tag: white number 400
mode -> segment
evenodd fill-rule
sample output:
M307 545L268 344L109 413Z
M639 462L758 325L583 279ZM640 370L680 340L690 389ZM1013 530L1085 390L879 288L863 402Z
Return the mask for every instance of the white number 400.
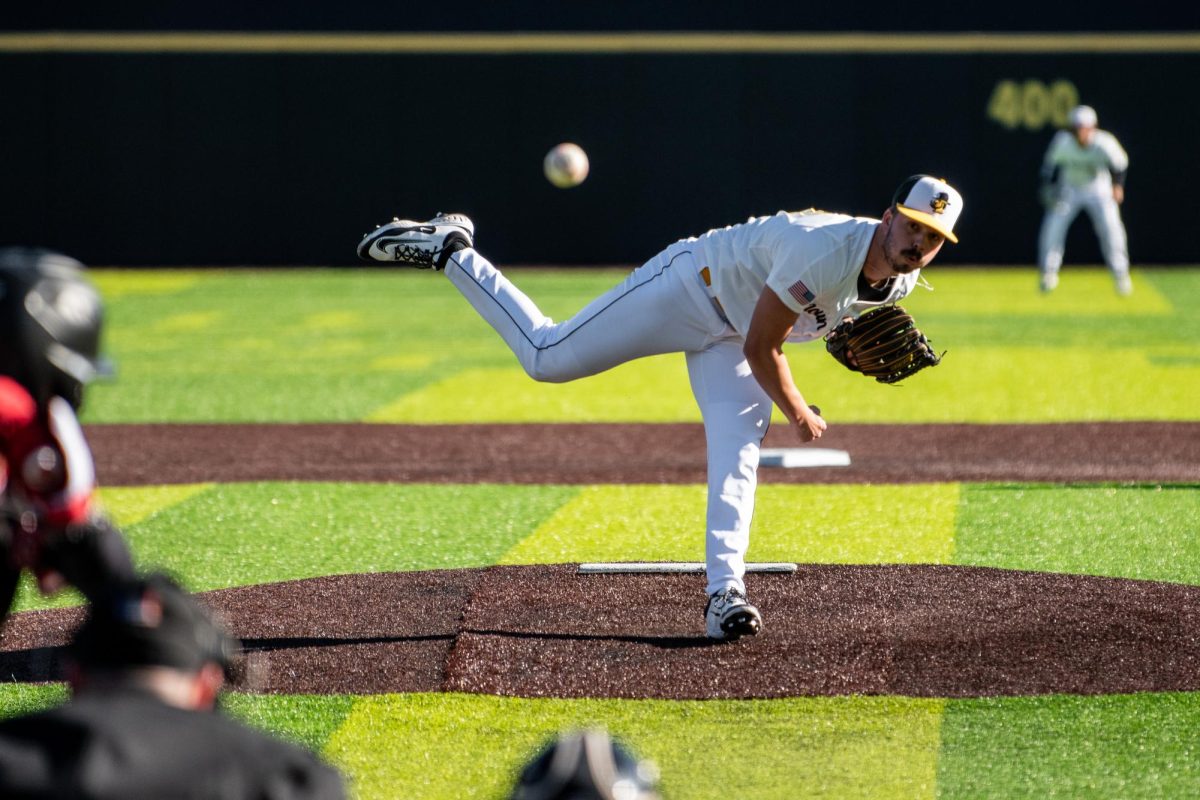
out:
M1054 127L1066 127L1068 112L1079 103L1079 93L1075 86L1068 80L1058 80L1048 85L1038 80L1028 80L1019 83L1011 80L1003 80L997 83L988 102L987 112L989 117L1010 130L1021 126L1030 131L1040 130L1048 124Z

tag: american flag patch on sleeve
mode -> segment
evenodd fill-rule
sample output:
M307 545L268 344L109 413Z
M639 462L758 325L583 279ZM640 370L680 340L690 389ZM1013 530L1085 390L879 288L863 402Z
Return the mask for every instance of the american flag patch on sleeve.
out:
M815 294L801 281L797 281L787 289L788 293L799 302L810 303L815 300Z

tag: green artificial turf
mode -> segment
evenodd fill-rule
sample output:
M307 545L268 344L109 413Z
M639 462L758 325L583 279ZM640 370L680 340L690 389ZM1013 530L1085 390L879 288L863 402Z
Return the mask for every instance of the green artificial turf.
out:
M526 377L508 350L442 276L412 270L343 270L160 272L97 270L96 276L109 308L106 348L119 367L116 380L91 387L84 411L85 422L152 421L316 421L367 420L383 422L699 421L681 355L664 356L624 365L607 374L559 386L538 384ZM929 269L933 292L918 289L905 303L947 359L898 388L882 386L840 368L817 342L785 348L806 399L821 405L831 423L937 421L1001 422L1112 419L1194 419L1200 376L1200 269L1136 271L1134 296L1118 298L1103 270L1068 269L1058 292L1042 296L1030 269ZM514 270L512 276L553 318L567 317L621 278L621 270Z
M144 557L185 575L198 587L251 584L327 574L484 566L490 564L578 489L536 486L502 489L487 485L429 485L270 483L220 485L160 514L136 529L136 548ZM192 538L190 545L180 541L180 530L186 530Z
M504 362L512 357L440 275L399 270L351 269L331 270L93 271L107 305L105 349L117 364L117 379L91 387L83 418L89 422L144 421L339 421L364 419L374 410L454 370ZM605 289L617 275L586 270L547 276L544 286L551 308L555 297L568 291L573 297Z
M1085 697L1059 696L948 701L942 724L938 779L939 798L1119 798L1123 800L1200 797L1200 693L1163 693Z
M3 676L5 680L0 680L0 720L12 717L36 712L64 701L67 697L67 689L65 684L29 684L13 682L8 676Z
M268 731L319 752L324 748L333 734L343 723L354 707L355 697L347 695L255 695L232 691L219 697L222 710L257 728Z
M998 484L964 486L958 517L955 563L1027 570L1100 575L1176 582L1200 585L1200 542L1195 533L1200 514L1200 485L1078 486Z
M101 498L119 524L130 516L121 502L129 502L141 521L121 525L140 568L165 570L196 591L336 574L488 566L576 492L578 487L303 483L247 483L184 488L172 492L153 487L102 490ZM26 575L16 605L17 610L75 604L80 600L73 590L48 598L38 595ZM166 504L151 513L155 501Z
M195 590L254 584L331 574L488 566L576 492L577 487L302 483L265 483L217 485L129 529L132 546L142 561L181 576Z

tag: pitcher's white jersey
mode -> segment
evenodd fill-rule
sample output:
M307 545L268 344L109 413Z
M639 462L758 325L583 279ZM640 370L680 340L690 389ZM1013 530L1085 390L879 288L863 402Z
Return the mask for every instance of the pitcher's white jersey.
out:
M1069 187L1081 187L1097 181L1103 189L1111 189L1111 173L1121 173L1128 169L1129 162L1127 154L1114 135L1104 130L1096 130L1088 146L1081 146L1073 132L1062 130L1055 134L1044 156L1043 171L1046 178L1050 177L1057 167L1058 175L1057 182Z
M744 337L748 331L753 311L764 287L770 287L786 305L799 315L789 340L795 342L810 341L826 334L845 316L856 317L869 307L895 302L909 294L918 281L919 270L893 278L886 297L878 301L860 301L858 280L873 236L879 225L879 220L811 210L799 212L780 211L773 216L752 218L745 223L713 230L687 241L695 243L697 261L711 270L713 292L733 328Z

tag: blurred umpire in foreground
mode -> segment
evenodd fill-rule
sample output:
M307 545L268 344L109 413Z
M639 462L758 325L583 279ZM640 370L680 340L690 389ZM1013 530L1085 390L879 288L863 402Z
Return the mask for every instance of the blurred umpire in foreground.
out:
M67 650L65 668L74 698L57 708L0 723L0 798L122 798L221 798L345 798L341 775L308 751L265 734L215 711L215 704L236 645L183 589L162 575L131 582L109 602L95 604Z
M604 728L565 731L552 739L522 769L509 800L660 800L658 767L652 761L638 757L611 737Z

